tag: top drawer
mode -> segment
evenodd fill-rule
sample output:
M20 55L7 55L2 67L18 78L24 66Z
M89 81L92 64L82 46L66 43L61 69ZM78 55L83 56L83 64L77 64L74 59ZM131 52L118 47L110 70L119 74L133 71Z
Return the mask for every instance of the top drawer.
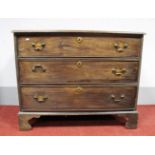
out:
M84 36L78 35L74 36L70 35L71 36L65 35L33 35L26 35L22 36L18 36L17 39L17 48L18 56L23 57L139 57L140 55L142 38L121 37L101 36Z

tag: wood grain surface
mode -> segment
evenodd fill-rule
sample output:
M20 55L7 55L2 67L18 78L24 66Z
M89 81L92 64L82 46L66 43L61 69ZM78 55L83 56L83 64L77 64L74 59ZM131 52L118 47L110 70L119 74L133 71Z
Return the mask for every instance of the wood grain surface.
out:
M137 74L139 66L139 63L130 61L131 62L111 61L104 61L97 59L82 59L78 58L80 59L58 59L56 60L52 59L45 61L47 60L23 60L19 61L20 83L25 84L79 84L96 84L108 82L113 82L117 83L126 82L137 82ZM33 70L35 67L35 71Z
M62 86L55 86L57 85L50 87L43 86L45 87L32 87L34 86L27 87L23 87L21 88L22 96L22 107L23 111L77 111L87 111L92 110L90 111L116 110L124 110L133 109L135 105L136 87L126 86L128 87L114 86L103 86L105 87L100 86L82 85L83 86L78 85ZM38 100L39 97L45 98L42 100Z
M139 57L140 52L141 48L141 39L137 38L112 37L100 37L74 36L36 36L20 36L17 41L18 45L18 56L23 57L48 57L46 56L55 57ZM39 45L40 49L41 50L36 50L36 49ZM44 47L40 47L41 44L44 44ZM117 43L118 47L114 47ZM78 40L81 38L81 41ZM124 46L127 44L127 47Z

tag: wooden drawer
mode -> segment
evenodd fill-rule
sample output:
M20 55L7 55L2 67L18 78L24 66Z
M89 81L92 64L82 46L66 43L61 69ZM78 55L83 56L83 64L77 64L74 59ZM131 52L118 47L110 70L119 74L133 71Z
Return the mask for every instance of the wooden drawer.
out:
M137 88L136 87L126 86L93 86L87 85L77 86L73 85L67 86L61 86L56 85L48 87L41 86L41 87L37 86L33 87L35 86L22 87L21 90L22 110L25 111L93 111L114 110L125 110L134 109L135 105L136 93Z
M101 59L84 59L80 58L82 59L51 59L45 60L47 59L41 60L20 60L19 65L20 71L19 69L20 75L20 83L25 84L74 84L78 83L83 84L94 84L108 82L136 82L138 74L137 75L138 70L139 62L127 62L121 61L123 62L113 61L104 61Z
M75 36L61 36L49 35L51 36L46 35L42 36L42 35L37 36L29 35L31 36L28 35L24 36L19 36L17 39L17 44L18 56L23 57L139 57L141 48L141 38L114 37L98 36Z

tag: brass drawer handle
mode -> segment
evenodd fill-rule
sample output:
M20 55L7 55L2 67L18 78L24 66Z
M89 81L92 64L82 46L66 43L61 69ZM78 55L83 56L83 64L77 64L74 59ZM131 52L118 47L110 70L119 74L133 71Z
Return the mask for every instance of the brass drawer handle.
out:
M113 102L118 103L122 101L125 97L125 94L121 94L119 98L115 98L117 97L113 94L112 93L111 98L113 101Z
M118 42L120 43L114 43L114 48L117 50L115 51L122 53L120 52L124 52L124 50L128 48L128 43L124 43Z
M113 74L117 76L121 76L127 72L127 70L125 68L121 69L120 68L116 69L118 68L113 68L112 71Z
M77 42L80 43L84 40L83 39L82 37L77 37Z
M44 102L49 98L46 96L38 95L34 95L33 99L34 98L37 102Z
M35 65L32 67L32 71L35 72L46 72L46 70L42 65L38 64L39 65Z
M76 64L76 65L78 68L82 67L82 62L80 61L79 60Z
M83 92L83 88L79 86L76 88L75 89L75 94L81 94Z
M42 42L38 42L36 43L32 43L32 46L35 51L39 51L43 50L46 44Z

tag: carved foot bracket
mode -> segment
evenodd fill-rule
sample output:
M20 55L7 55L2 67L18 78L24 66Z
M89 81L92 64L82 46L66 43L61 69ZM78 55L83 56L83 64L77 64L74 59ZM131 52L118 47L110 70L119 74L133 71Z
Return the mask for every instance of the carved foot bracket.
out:
M30 121L34 118L40 118L40 115L36 115L22 114L19 113L18 115L19 121L19 129L22 130L30 130L32 127L30 123Z
M118 111L116 112L35 112L37 113L31 112L19 112L19 126L20 130L30 130L32 128L31 124L33 120L34 122L34 118L40 118L40 116L63 116L68 115L66 116L79 115L111 115L116 116L116 117L119 121L123 121L123 124L125 121L125 127L129 129L133 129L137 128L138 114L138 112L136 111Z
M133 129L137 128L138 117L138 113L136 112L134 112L132 113L120 114L117 116L122 117L123 117L125 121L125 127L129 129Z

